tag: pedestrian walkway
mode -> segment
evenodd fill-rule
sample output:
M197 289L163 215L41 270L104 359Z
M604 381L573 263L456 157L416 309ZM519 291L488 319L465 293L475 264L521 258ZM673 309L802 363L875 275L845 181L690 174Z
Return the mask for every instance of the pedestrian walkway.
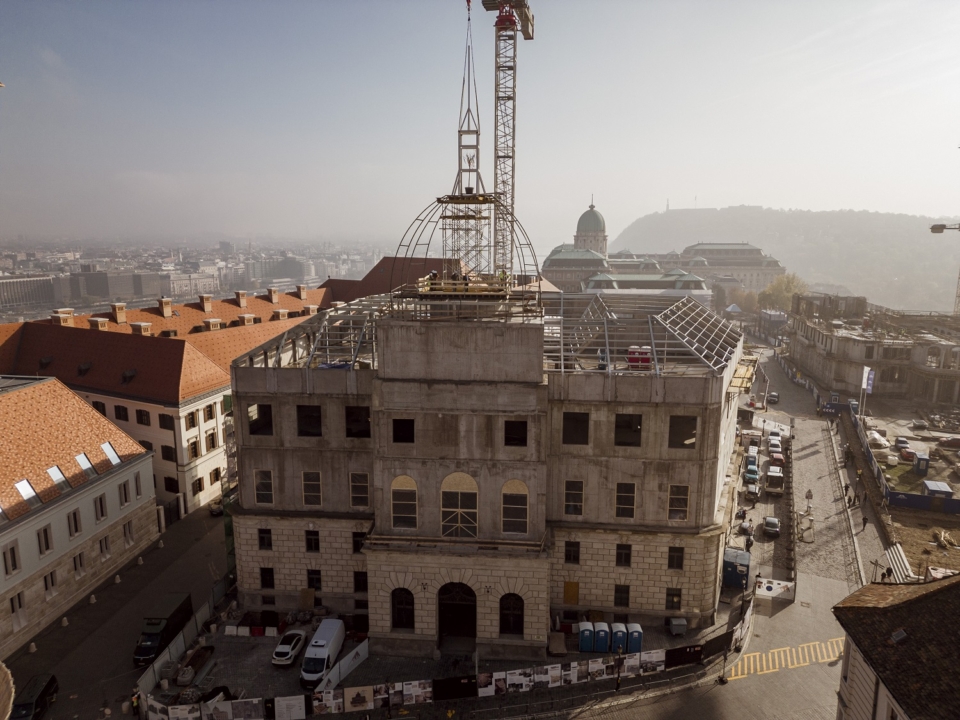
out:
M729 669L728 680L742 679L750 675L761 675L778 671L782 669L793 669L810 665L814 663L827 663L837 661L842 655L844 636L823 641L816 641L791 647L784 647L762 652L754 652L743 654L737 663Z

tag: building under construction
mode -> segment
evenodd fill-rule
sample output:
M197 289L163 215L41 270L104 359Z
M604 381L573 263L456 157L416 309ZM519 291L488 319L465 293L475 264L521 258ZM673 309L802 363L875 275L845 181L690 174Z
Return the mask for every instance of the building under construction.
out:
M238 358L231 366L238 442L239 503L232 508L240 601L248 608L324 605L368 633L372 652L432 657L437 651L470 652L475 646L482 657L544 657L551 627L589 617L640 623L683 617L691 628L713 624L718 604L721 567L739 479L727 475L736 439L738 397L753 380L739 331L691 298L539 294L537 261L504 191L485 192L478 168L479 132L474 113L469 30L459 141L460 166L453 192L431 204L407 230L390 272L407 279L412 262L439 256L443 262L412 282L391 285L394 291L337 305ZM501 3L497 23L509 32L508 3Z
M854 399L859 396L865 366L875 371L871 395L883 397L908 397L921 405L956 405L960 399L960 316L943 313L902 312L867 303L866 298L812 294L794 296L788 329L790 358L802 373L811 378L824 389L846 394Z

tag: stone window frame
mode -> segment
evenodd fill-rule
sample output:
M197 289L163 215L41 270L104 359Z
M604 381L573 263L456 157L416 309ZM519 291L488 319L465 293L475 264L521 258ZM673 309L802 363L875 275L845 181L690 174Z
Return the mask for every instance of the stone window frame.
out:
M507 534L517 534L526 535L529 531L529 493L527 485L522 480L512 479L504 484L501 490L501 532ZM522 521L522 529L519 528ZM521 497L523 502L519 503Z
M583 480L565 480L564 485L564 501L563 514L571 516L583 516L583 511L584 488L585 484ZM579 502L571 502L575 500L577 495L579 496ZM579 489L573 487L579 484ZM577 511L571 512L571 508Z
M274 501L274 493L272 475L272 470L259 469L254 471L254 479L255 503L259 505L272 505Z
M445 477L441 484L441 536L446 537L458 537L477 538L479 533L479 489L475 479L467 473L455 472Z
M632 566L632 544L618 543L615 550L615 565L618 567L626 567L628 568Z
M413 478L407 475L401 475L394 478L391 484L391 528L396 529L405 529L416 530L419 525L418 517L419 511L419 498L417 484ZM408 506L412 504L413 508L413 513L406 512L398 513L398 505L404 510L408 510ZM404 519L399 525L398 519Z
M613 603L614 607L630 607L630 585L626 585L614 584L614 594Z
M350 501L351 507L369 507L370 503L370 494L369 473L349 472L350 494ZM357 492L361 485L358 480L361 476L363 479L362 485L363 493ZM365 502L359 502L360 498L365 498Z
M564 563L567 564L580 565L580 557L581 543L578 541L564 541Z
M682 546L672 546L668 548L668 569L675 570L684 570L684 564L685 548Z
M689 513L689 507L690 485L676 485L670 484L668 492L668 520L687 521ZM678 491L682 490L682 493L674 490Z
M320 535L319 530L308 530L305 530L304 541L305 539L305 552L310 553L319 553L321 549Z
M322 506L322 473L317 469L312 471L303 471L301 476L302 501L304 506L314 507L318 507ZM308 482L308 475L312 478ZM314 480L312 476L316 476Z
M615 486L615 518L634 519L636 514L636 482L618 482ZM626 502L629 497L629 504Z

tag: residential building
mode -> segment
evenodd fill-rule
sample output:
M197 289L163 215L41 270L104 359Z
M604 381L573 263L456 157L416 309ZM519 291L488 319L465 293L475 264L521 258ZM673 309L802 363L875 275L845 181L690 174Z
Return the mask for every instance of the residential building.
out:
M204 295L197 304L175 305L167 298L160 299L157 309L127 310L123 303L114 303L110 316L75 316L69 308L55 312L52 321L0 325L0 372L57 377L110 421L135 438L145 448L153 451L151 480L158 501L167 507L167 521L174 520L220 496L223 481L230 480L227 447L231 437L227 415L231 410L229 366L233 359L268 339L297 325L318 311L309 299L325 305L325 291L301 289L298 293L273 293L249 298L241 291L235 301L215 301Z
M662 622L678 616L694 627L713 624L719 598L720 572L736 484L726 474L736 440L737 395L751 386L751 367L741 363L742 338L738 331L691 298L573 295L547 299L520 291L509 299L479 292L453 305L428 291L367 298L332 308L235 360L232 370L238 441L240 501L232 507L240 602L247 608L295 609L307 593L369 635L372 652L430 657L451 638L474 644L483 657L543 657L554 617L574 623L590 612L610 621Z
M846 634L838 696L837 720L949 720L957 717L957 699L960 695L960 676L954 671L953 662L957 657L956 619L960 610L960 575L918 584L873 583L859 589L836 605L832 611Z
M0 553L3 557L0 591L5 606L0 611L0 658L5 658L146 549L160 535L152 480L151 453L106 419L56 379L2 375L0 379L0 513Z

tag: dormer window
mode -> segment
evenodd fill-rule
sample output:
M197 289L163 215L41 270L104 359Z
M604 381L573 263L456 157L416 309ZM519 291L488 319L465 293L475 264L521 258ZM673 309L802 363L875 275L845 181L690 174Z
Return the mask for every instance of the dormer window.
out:
M92 479L96 477L98 473L89 460L85 453L82 453L74 457L82 469L88 479Z
M55 483L56 487L63 492L70 491L71 487L62 472L58 466L54 466L47 469L47 473Z
M41 500L30 483L27 479L23 479L14 484L16 488L25 502L32 508L36 507L42 504Z
M113 447L110 442L105 442L100 446L110 461L114 466L121 464L121 460L119 456Z

